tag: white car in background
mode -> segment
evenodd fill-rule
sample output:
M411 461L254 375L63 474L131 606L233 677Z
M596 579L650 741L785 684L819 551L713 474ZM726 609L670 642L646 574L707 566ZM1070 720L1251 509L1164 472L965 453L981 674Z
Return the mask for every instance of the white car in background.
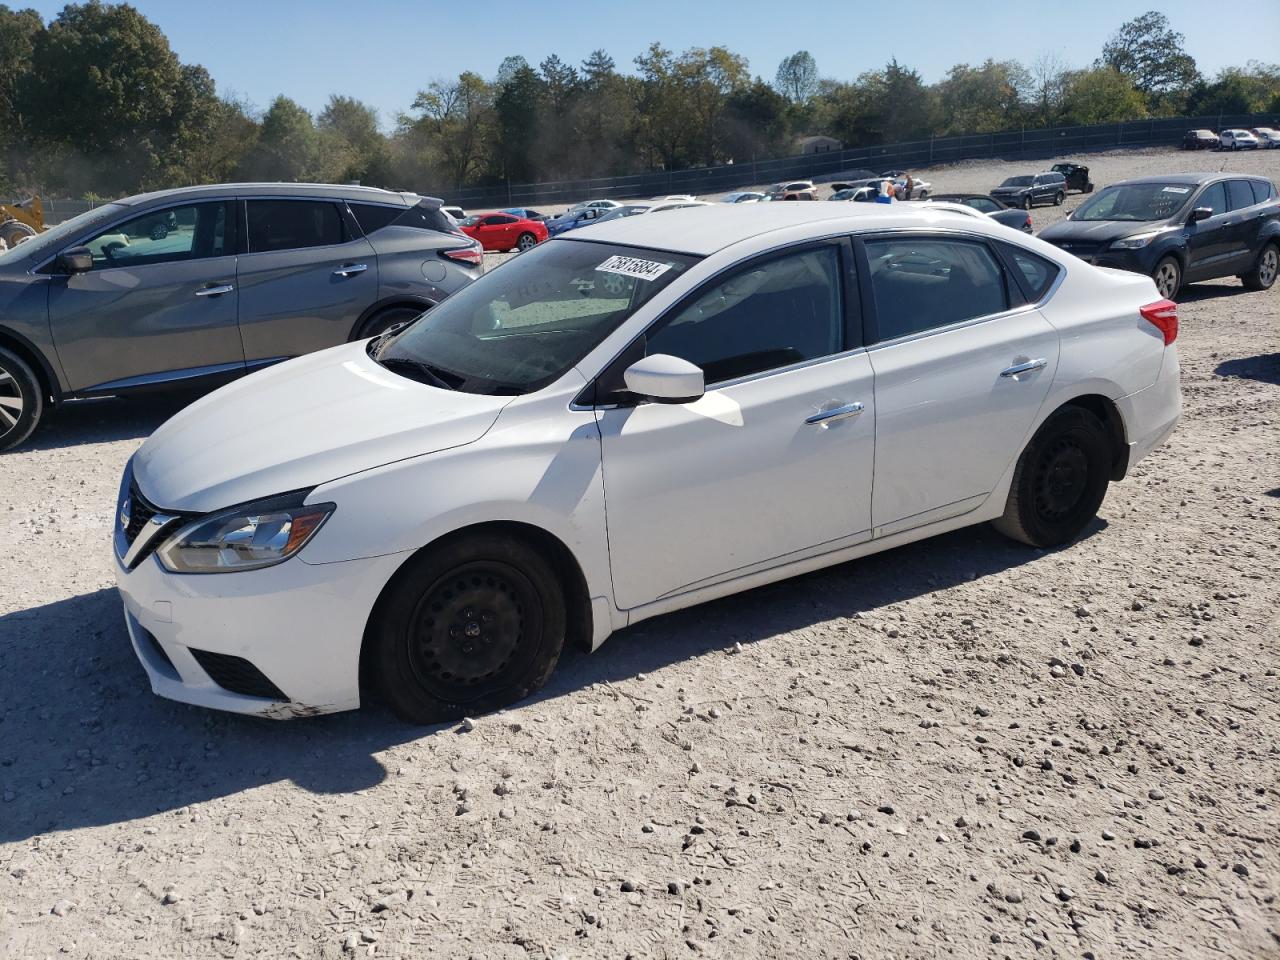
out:
M741 203L749 203L760 202L766 198L766 194L752 191L740 191L727 194L720 198L720 202L732 204Z
M601 211L601 215L622 205L619 201L608 199L599 199L595 200L578 202L567 210L565 214L579 212L585 210L597 210Z
M1273 128L1267 127L1259 127L1251 131L1259 143L1260 147L1268 149L1280 147L1280 132Z
M440 210L452 217L455 221L460 222L467 219L468 215L464 209L458 206L442 206Z
M1260 145L1258 138L1249 130L1239 129L1228 129L1220 132L1220 143L1223 148L1232 150L1247 149L1257 149Z
M118 581L131 640L156 693L193 704L276 718L357 708L364 676L406 720L435 723L509 705L542 686L567 643L594 650L616 629L671 611L987 520L1014 539L1041 549L1063 546L1089 529L1108 489L1172 432L1180 415L1176 305L1159 299L1150 277L1098 269L1053 246L968 213L929 204L769 204L745 213L723 205L590 226L538 246L457 292L409 327L272 366L196 401L146 440L123 472L115 536Z

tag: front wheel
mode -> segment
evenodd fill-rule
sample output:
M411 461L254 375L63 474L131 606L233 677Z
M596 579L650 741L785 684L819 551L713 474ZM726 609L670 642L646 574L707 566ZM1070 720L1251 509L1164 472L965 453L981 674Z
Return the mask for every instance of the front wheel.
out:
M499 709L527 697L546 682L563 648L567 619L563 587L551 564L537 550L522 541L489 534L462 538L422 552L404 566L380 601L367 642L371 643L372 669L384 697L398 717L413 723L437 723Z
M1023 197L1023 210L1030 210L1032 207L1032 199L1029 193Z
M1007 537L1043 549L1060 546L1074 540L1094 518L1105 496L1111 468L1109 439L1104 425L1090 412L1080 407L1066 406L1054 412L1039 429L1022 454L1017 464L1004 514L992 524Z
M917 200L924 201L928 199L928 190L921 190L919 194Z
M37 378L29 365L20 357L4 348L0 348L0 451L13 448L28 438L40 421L45 410L44 395Z
M399 306L385 309L375 314L363 323L353 340L360 340L381 335L394 326L410 323L423 313L425 308L414 306Z
M1055 194L1054 201L1053 201L1055 206L1061 206L1065 199L1063 191L1059 191L1059 192Z
M532 248L537 242L537 238L531 233L525 232L518 237L517 244L517 249L522 252Z
M1152 277L1155 283L1159 294L1162 298L1172 300L1177 294L1181 284L1181 266L1175 257L1169 256L1160 261L1153 272Z
M1280 270L1280 250L1275 243L1268 243L1260 253L1252 269L1241 277L1245 287L1251 290L1266 290L1272 287L1275 283Z

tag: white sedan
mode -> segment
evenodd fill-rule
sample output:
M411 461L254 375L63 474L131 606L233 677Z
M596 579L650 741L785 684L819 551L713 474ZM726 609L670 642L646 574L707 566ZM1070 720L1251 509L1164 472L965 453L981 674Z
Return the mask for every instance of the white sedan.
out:
M1108 488L1172 432L1180 414L1176 310L1145 276L1096 268L1048 244L978 217L934 205L819 204L705 207L587 227L514 258L397 332L298 358L253 375L195 402L148 438L123 472L114 549L129 634L156 693L195 704L275 718L357 708L363 677L408 721L440 722L505 706L541 687L567 643L594 650L614 631L653 616L983 521L1035 548L1061 547L1090 527Z

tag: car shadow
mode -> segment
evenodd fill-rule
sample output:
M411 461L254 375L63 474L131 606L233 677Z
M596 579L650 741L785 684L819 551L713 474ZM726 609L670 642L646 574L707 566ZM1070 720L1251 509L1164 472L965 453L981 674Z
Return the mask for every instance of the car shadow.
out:
M450 733L453 726L415 727L401 723L376 703L360 711L281 723L192 707L155 697L130 647L115 590L103 589L0 617L0 842L19 841L50 832L124 822L285 780L315 794L346 794L374 788L388 776L375 754L395 745ZM918 597L1034 561L1045 554L1010 542L984 526L963 530L645 622L617 634L596 654L568 651L538 701L563 696L598 683L614 682L723 650L737 642L748 646L785 632ZM1106 528L1095 520L1085 537Z
M1226 278L1212 281L1199 281L1185 285L1177 292L1176 299L1179 304L1197 303L1222 297L1242 295L1249 292L1238 280Z
M129 397L111 397L68 401L50 413L46 422L17 450L49 450L86 444L146 438L167 420L207 392L182 391L148 394Z
M1214 370L1215 375L1225 377L1235 377L1255 380L1266 383L1280 385L1280 353L1272 353L1232 359L1221 363Z

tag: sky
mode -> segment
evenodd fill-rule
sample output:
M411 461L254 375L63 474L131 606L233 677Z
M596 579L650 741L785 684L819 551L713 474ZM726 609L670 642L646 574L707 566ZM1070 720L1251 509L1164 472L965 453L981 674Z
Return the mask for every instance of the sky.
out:
M357 97L377 109L384 129L394 126L395 118L431 80L471 70L491 79L505 55L521 54L534 66L551 52L576 65L597 48L604 48L624 71L655 39L674 51L720 44L747 58L752 72L771 81L782 58L802 48L814 54L821 76L847 80L892 58L921 72L926 82L938 81L954 63L1015 58L1027 63L1049 50L1074 67L1095 60L1108 36L1125 21L1155 7L1164 11L1205 74L1255 59L1270 63L1280 59L1280 1L1254 0L1228 20L1207 13L1205 0L1058 0L917 0L866 3L855 0L809 0L792 6L776 2L705 0L415 0L218 0L132 0L134 6L163 30L181 61L205 65L223 94L235 93L263 111L280 92L318 113L333 92ZM51 20L64 2L10 2L13 7L31 6Z

